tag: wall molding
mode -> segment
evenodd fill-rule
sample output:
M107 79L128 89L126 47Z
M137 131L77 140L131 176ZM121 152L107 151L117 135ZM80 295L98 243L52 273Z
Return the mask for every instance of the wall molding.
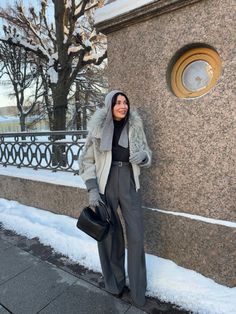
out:
M128 26L145 21L159 15L166 13L179 9L183 7L191 5L202 0L160 0L145 5L137 8L133 10L111 18L112 19L107 19L96 24L97 31L101 32L105 34L108 34ZM105 5L108 6L114 4L112 3Z

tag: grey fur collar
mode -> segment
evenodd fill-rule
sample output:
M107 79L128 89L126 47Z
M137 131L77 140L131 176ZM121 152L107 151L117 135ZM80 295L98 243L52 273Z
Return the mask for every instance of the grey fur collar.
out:
M101 109L97 109L97 110L93 115L89 122L88 123L88 129L92 137L99 138L101 138L102 134L102 131L106 120L107 112L107 108L103 108ZM129 119L129 127L135 129L135 128L139 129L143 127L141 118L136 110L132 109L130 110Z

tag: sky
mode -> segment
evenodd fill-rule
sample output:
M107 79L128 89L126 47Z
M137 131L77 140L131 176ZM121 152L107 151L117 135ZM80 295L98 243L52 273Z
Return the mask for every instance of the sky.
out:
M15 105L15 100L9 97L8 94L10 91L8 93L8 89L7 89L1 85L0 86L0 107L11 106L11 105Z
M236 314L236 288L231 288L221 285L193 270L184 268L170 260L149 254L146 254L147 272L147 295L159 298L164 301L173 303L181 307L186 310L201 314ZM101 269L97 250L96 241L91 238L76 228L76 219L63 215L59 215L37 208L26 206L17 202L3 199L0 199L0 221L5 227L29 238L38 237L41 243L52 246L56 251L67 256L73 261L77 262L91 270L101 272ZM26 178L59 184L75 186L85 188L81 178L70 173L57 172L55 173L45 170L37 171L26 168L17 169L16 167L9 166L6 168L0 167L0 175L20 176ZM236 223L231 222L230 227L236 228ZM219 223L219 221L212 219L211 223ZM197 215L193 215L197 219Z

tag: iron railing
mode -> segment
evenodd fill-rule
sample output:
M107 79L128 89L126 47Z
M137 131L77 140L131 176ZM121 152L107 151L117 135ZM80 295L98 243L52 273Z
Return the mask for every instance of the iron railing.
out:
M87 136L87 131L52 131L50 132L37 132L5 133L0 134L0 165L7 166L28 167L35 169L46 169L54 171L70 171L75 173L73 174L78 174L78 159L84 145L86 134Z

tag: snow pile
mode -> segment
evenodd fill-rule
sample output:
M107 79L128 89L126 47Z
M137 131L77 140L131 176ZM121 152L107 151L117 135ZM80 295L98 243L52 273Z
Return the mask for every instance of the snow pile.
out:
M86 187L81 177L77 175L75 175L71 172L64 172L60 171L54 172L47 170L41 169L35 170L31 168L20 168L20 169L14 166L8 166L6 167L0 167L0 175L10 176L15 177L31 180L50 183L58 185L69 186L77 187L83 189L87 188Z
M147 291L147 295L157 297L164 301L173 303L189 311L201 314L236 314L236 288L230 288L220 285L196 272L179 266L169 260L146 254L147 268L147 278L148 284ZM4 226L30 238L34 237L38 237L43 244L52 246L58 252L68 256L72 260L79 263L92 270L101 272L96 242L80 231L76 227L76 219L62 215L58 215L11 201L0 199L0 221Z
M128 0L130 1L124 0L117 0L95 11L95 24L111 19L115 17L131 11L135 9L156 1L157 0Z
M81 265L85 266L96 271L101 271L97 250L96 242L91 239L85 234L79 231L75 226L76 220L70 217L62 215L58 215L45 211L19 204L18 202L0 199L0 220L4 225L4 226L30 238L37 237L46 245L51 245L55 250L69 257L74 261L79 261Z

